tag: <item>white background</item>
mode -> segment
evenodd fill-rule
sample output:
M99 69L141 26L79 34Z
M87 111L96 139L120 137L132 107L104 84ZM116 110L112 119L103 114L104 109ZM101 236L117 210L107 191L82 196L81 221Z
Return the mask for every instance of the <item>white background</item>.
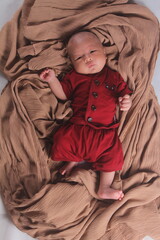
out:
M0 197L0 240L33 240L33 238L32 238L26 234L20 231L14 226L10 220L8 215L7 214L1 199ZM0 3L0 28L9 20L11 19L16 10L20 7L23 2L23 0L1 0ZM155 14L159 20L160 22L160 0L136 0L133 2L135 2L148 7ZM160 63L160 53L159 55L154 74L152 83L154 87L157 97L160 104L160 67L159 69ZM6 84L7 80L0 74L0 92ZM144 240L152 240L149 236L145 236ZM144 224L146 223L141 223Z

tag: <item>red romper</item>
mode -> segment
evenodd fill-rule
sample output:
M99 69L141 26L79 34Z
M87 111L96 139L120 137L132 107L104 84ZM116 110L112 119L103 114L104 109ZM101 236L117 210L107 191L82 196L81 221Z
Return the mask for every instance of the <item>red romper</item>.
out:
M123 163L123 158L122 147L117 134L117 129L119 124L115 119L116 106L118 102L118 97L123 96L126 94L131 94L132 92L122 78L118 72L116 72L105 66L100 73L86 75L77 73L73 70L68 73L61 82L62 86L67 98L71 100L71 106L73 110L73 115L69 121L64 125L54 134L52 150L51 156L54 161L70 161L79 162L84 161L91 162L94 170L99 171L105 171L109 172L114 171L121 170Z

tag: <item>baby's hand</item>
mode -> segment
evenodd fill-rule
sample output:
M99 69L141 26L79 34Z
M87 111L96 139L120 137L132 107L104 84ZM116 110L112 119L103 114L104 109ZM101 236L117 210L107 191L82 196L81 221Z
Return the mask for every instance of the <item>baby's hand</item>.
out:
M56 77L55 73L53 69L46 68L46 69L41 72L40 77L41 80L49 83L53 80L55 79L53 78L57 78Z
M122 97L119 97L118 101L119 99L119 102L120 110L123 111L128 111L130 108L132 104L132 101L130 95L127 94Z

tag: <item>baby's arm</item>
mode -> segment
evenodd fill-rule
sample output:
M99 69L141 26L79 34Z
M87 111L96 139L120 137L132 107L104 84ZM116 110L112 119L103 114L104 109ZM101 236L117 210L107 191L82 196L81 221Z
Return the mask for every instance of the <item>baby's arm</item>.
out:
M119 102L120 110L123 111L128 111L130 108L132 104L132 101L130 95L127 94L122 97L119 97L118 101L119 99Z
M52 91L58 99L65 100L67 100L67 98L59 81L55 74L54 70L50 69L45 69L45 71L44 69L40 75L40 79L48 83Z

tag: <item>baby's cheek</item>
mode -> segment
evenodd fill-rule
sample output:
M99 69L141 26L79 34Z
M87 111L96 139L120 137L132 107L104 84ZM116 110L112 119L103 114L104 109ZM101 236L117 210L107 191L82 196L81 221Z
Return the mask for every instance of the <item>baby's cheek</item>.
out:
M73 66L76 71L78 71L80 67L80 66L81 65L76 62L74 62Z

